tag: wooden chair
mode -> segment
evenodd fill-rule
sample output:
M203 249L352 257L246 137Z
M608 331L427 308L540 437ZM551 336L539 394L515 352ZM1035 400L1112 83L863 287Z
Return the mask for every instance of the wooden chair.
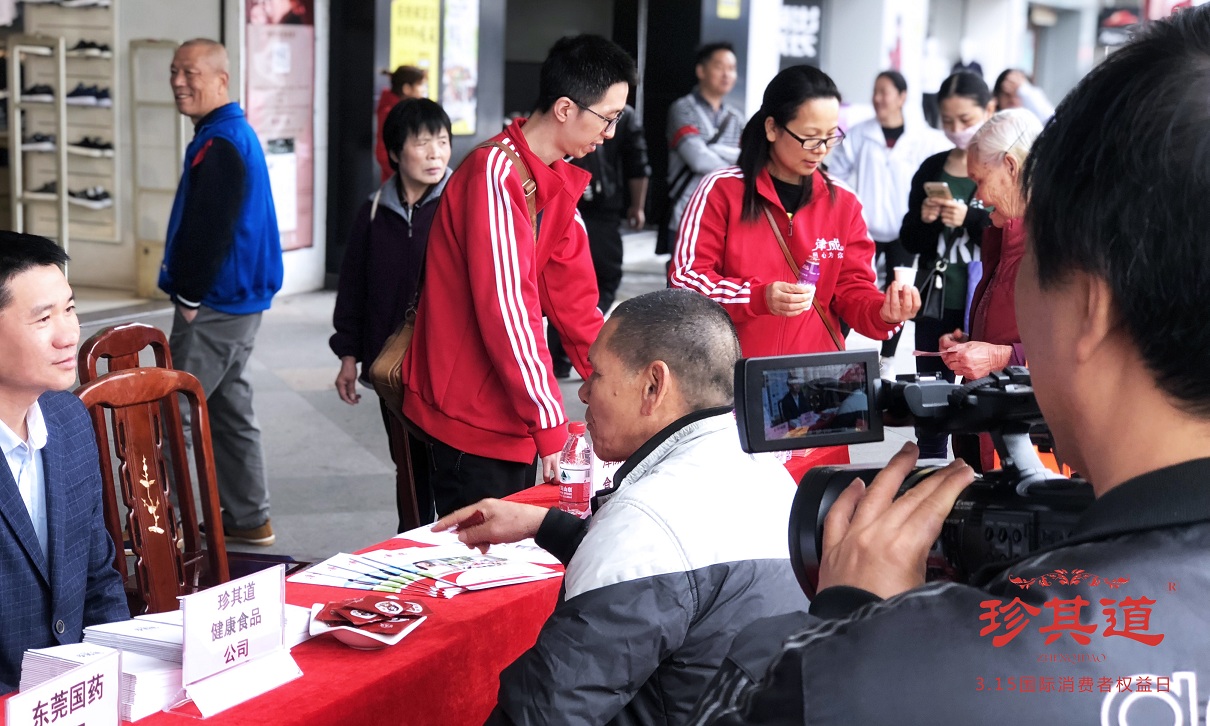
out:
M76 392L89 410L95 429L106 493L106 522L114 534L110 520L119 518L116 501L111 509L108 499L115 499L115 479L126 507L137 586L147 613L178 609L177 596L230 580L223 535L205 395L200 383L189 373L156 366L112 371L81 386ZM193 506L193 489L177 491L183 515L179 526L169 496L169 482L190 482L185 442L176 402L182 395L190 410L193 451L206 530L204 548ZM130 572L120 546L115 568L129 581ZM166 443L176 476L167 478ZM113 434L111 447L106 411L112 415ZM163 419L175 410L178 419L175 426ZM123 542L119 524L115 541Z
M140 367L140 352L149 348L153 354L156 367L172 369L172 362L168 339L159 328L142 323L133 322L103 328L83 343L77 357L79 379L82 385L96 380L100 375L99 364L105 360L108 372ZM117 502L113 471L104 453L108 447L98 439L98 447L101 451L104 515L107 528L114 540L117 550L115 566L120 572L127 572L126 562L124 524L121 520L122 514ZM179 501L181 520L185 532L198 531L198 520L194 499L192 495ZM191 482L187 457L171 457L172 482ZM162 411L167 430L180 431L184 427L178 405L165 405ZM103 431L106 425L104 409L89 409L95 431ZM198 549L200 542L185 542L187 548Z
M82 344L77 358L80 383L85 384L99 377L99 363L103 360L107 361L109 372L140 367L139 353L145 349L150 348L154 356L156 368L173 368L168 342L163 332L158 328L142 323L133 322L107 327L97 332Z

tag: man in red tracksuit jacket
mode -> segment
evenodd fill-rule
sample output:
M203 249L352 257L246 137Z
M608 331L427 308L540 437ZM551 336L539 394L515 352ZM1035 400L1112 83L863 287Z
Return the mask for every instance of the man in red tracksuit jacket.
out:
M592 372L586 355L602 324L587 236L575 207L591 176L562 159L587 155L613 134L635 79L634 61L616 44L594 35L558 40L541 68L538 102L529 120L518 120L492 139L508 146L524 165L535 184L536 235L520 173L509 154L498 148L476 148L449 179L430 232L423 288L413 340L403 362L404 414L430 441L430 473L438 516L486 497L501 497L534 484L538 458L546 481L558 475L558 456L567 437L566 419L541 324L544 313L559 333L574 365L586 380Z

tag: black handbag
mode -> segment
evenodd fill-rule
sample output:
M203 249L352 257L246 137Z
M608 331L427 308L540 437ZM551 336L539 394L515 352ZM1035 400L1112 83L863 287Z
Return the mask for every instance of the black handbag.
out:
M961 309L966 293L968 263L963 261L949 261L957 245L961 244L964 232L959 228L950 233L945 253L936 260L932 269L920 271L924 278L916 283L921 295L921 306L916 319L927 319L942 320L946 309Z
M923 281L917 285L922 297L921 307L917 315L917 319L934 319L939 321L943 318L945 297L945 273L949 264L947 260L940 258L935 262L934 268L928 271Z

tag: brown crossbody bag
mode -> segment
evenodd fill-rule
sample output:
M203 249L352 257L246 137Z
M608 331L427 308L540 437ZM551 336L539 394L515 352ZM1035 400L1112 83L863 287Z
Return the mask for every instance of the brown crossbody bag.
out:
M777 224L769 205L765 203L763 210L787 263L796 279L799 273L799 269ZM817 297L813 297L812 306L824 325L833 343L838 350L844 350L842 342L832 323L819 302Z
M403 421L404 385L402 379L402 363L413 337L419 301L424 284L427 241L426 249L421 258L417 287L411 303L399 327L385 342L381 350L370 366L367 375L375 391L383 400L388 410ZM538 216L536 208L536 185L525 163L512 148L500 141L483 143L478 148L498 148L508 157L521 180L529 213L535 246L537 244L538 226Z

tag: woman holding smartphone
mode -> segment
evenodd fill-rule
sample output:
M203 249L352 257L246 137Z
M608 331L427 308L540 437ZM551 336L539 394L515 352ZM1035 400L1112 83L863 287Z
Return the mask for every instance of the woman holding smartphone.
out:
M992 114L992 98L986 83L974 73L958 72L943 81L938 97L943 131L956 148L926 158L913 178L909 192L908 209L900 230L900 240L906 250L919 255L920 283L941 259L955 264L946 282L945 301L941 318L918 316L915 321L916 350L938 353L940 336L963 327L967 283L964 263L978 259L983 232L991 223L990 214L975 197L976 185L967 172L967 149L976 132ZM947 436L921 438L919 458L946 458ZM917 371L921 373L942 373L952 382L954 375L939 357L917 357Z

